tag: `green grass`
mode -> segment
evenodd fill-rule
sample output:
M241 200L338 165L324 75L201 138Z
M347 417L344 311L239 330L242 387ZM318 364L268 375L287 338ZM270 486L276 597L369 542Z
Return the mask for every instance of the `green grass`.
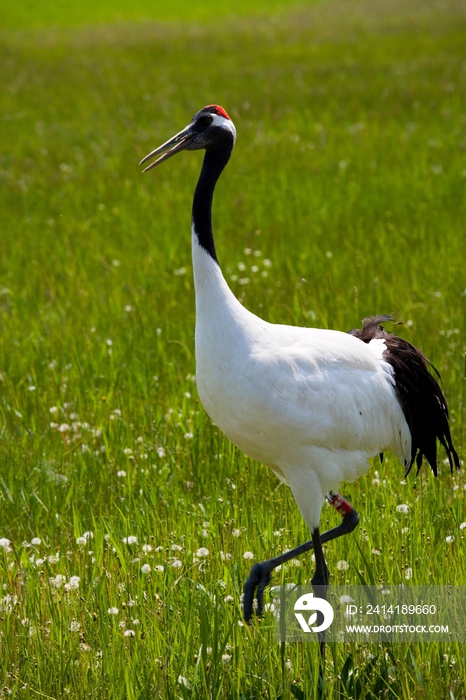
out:
M456 446L463 454L464 418L466 157L465 60L466 23L463 5L455 3L338 0L276 17L254 16L201 24L217 7L205 1L194 24L139 24L2 33L2 148L0 154L2 241L0 261L1 397L0 536L12 542L0 552L0 633L1 697L32 698L317 698L317 645L276 645L269 615L249 630L241 624L240 594L251 563L242 556L250 550L258 561L307 539L309 535L289 492L263 467L242 456L210 423L198 401L193 375L194 306L190 256L190 204L201 156L185 153L148 175L140 176L139 158L184 126L196 110L212 101L223 104L235 121L239 135L233 158L218 187L214 212L218 253L230 286L249 308L271 321L348 329L372 313L394 313L403 324L397 332L424 350L441 372ZM450 476L445 464L437 481L425 470L402 483L403 469L388 455L366 477L341 489L362 515L356 534L325 546L333 583L359 583L357 571L385 583L401 584L412 568L411 583L465 584L465 474ZM465 698L466 665L461 644L329 645L325 698ZM298 567L286 566L273 582L307 582L313 573L309 557ZM27 27L64 22L60 7L55 15L31 13ZM336 524L338 517L324 508L322 529ZM396 512L400 502L411 507L407 516ZM198 548L207 547L209 555L195 561ZM94 536L81 545L76 540L91 530ZM336 568L339 559L351 564L346 572ZM26 26L18 13L10 27ZM135 535L137 545L121 541Z
M13 3L8 0L0 0L1 15L0 26L7 29L21 30L26 28L67 27L127 21L138 22L156 21L163 22L210 22L221 19L265 13L271 14L280 12L298 4L297 0L253 0L253 2L244 0L224 0L196 2L189 3L184 0L158 0L154 3L147 0L102 0L98 3L84 0L78 3L67 0L25 0L20 3Z

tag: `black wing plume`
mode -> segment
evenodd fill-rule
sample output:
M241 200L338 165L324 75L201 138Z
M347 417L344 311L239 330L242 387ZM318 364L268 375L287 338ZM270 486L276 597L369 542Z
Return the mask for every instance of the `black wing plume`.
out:
M451 471L460 467L459 457L453 445L449 425L449 414L446 400L434 374L440 379L440 374L424 354L407 341L385 330L380 324L385 322L392 321L393 317L384 315L363 319L363 328L350 330L350 334L367 343L376 338L384 338L386 348L383 353L384 360L391 364L394 370L396 392L411 433L412 441L411 459L405 471L405 476L409 473L414 462L416 462L418 475L424 456L429 463L435 476L437 475L437 438L445 449L449 462Z

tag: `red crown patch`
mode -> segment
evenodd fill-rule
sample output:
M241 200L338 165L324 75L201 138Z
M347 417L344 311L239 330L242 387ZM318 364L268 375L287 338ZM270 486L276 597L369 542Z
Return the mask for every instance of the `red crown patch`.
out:
M211 108L215 110L215 113L229 120L231 120L224 108L218 105L208 105L207 108Z

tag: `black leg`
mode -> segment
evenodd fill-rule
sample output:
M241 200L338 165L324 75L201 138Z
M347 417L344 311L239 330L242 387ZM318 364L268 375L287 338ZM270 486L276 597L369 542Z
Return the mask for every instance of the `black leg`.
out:
M316 568L315 573L311 581L314 593L317 597L327 599L327 589L329 574L322 547L322 543L318 527L312 533L312 540L315 557ZM325 643L325 631L320 631L318 635L320 646L321 670L321 676L324 677ZM323 615L319 612L317 616L317 625L320 626L323 620Z
M254 595L257 588L257 614L261 617L263 606L263 593L265 588L270 582L272 569L314 548L314 542L311 540L299 546L274 558L254 565L244 586L243 610L245 621L249 622L252 616ZM342 522L334 528L320 535L320 543L323 544L336 538L353 531L359 522L359 516L356 510L342 497L338 494L329 493L327 497L328 502L339 511L343 517Z

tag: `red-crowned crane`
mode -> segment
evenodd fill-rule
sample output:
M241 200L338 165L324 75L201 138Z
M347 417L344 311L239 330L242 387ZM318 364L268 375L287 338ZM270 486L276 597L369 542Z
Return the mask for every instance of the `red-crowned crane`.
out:
M363 329L346 332L271 324L248 311L233 295L219 267L214 242L211 212L215 186L232 153L236 136L235 126L224 109L216 105L208 105L195 114L188 126L144 158L141 163L158 156L145 170L150 169L183 150L206 150L194 195L192 210L192 254L196 303L195 349L197 386L202 404L210 417L232 442L248 455L270 467L281 480L288 484L312 535L311 541L272 559L254 565L244 588L244 618L250 621L254 595L257 588L258 614L262 611L263 592L275 567L313 547L316 567L312 585L319 592L328 584L328 572L321 544L353 530L360 517L349 503L337 493L341 481L352 481L368 471L369 459L387 450L393 452L403 464L407 475L415 460L419 470L424 455L436 476L436 443L438 438L446 451L451 469L459 467L459 459L451 440L446 401L424 355L406 341L386 332L380 323L391 319L387 315L363 321ZM320 535L319 520L325 497L342 514L342 523ZM321 635L321 652L323 658L325 640Z

